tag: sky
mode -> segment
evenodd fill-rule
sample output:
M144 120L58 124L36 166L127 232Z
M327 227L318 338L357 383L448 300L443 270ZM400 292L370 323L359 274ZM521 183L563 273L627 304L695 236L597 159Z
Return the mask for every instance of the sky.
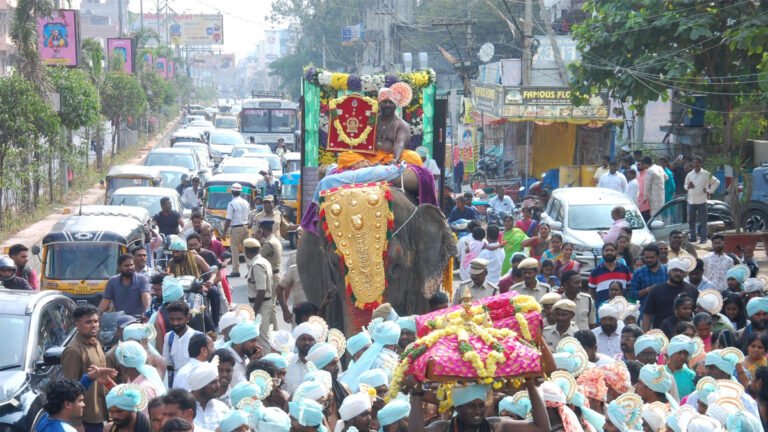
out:
M256 42L262 39L264 30L286 27L284 25L275 26L266 19L271 10L272 0L168 0L170 8L178 14L187 13L222 14L224 23L224 52L236 54L238 59L242 58L250 51L254 49ZM144 13L154 13L157 9L157 0L143 0ZM129 9L133 12L138 12L140 8L140 0L129 0ZM161 7L166 0L160 0Z

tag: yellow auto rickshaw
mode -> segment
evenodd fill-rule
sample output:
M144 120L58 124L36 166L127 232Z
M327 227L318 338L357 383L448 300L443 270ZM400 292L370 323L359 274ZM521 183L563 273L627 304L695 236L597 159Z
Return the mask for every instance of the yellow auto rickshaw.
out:
M41 289L46 290L58 290L71 297L79 304L91 303L98 306L108 279L118 273L117 260L120 255L128 252L132 247L148 243L151 235L150 229L151 217L145 208L126 206L83 206L75 215L69 216L56 223L48 234L42 239L42 254Z
M253 210L255 204L263 195L266 183L265 182L263 176L250 174L217 174L210 178L205 184L204 207L204 219L213 227L214 235L218 238L222 238L223 227L226 216L227 206L232 199L231 188L234 183L239 183L242 187L241 195L248 203ZM225 247L229 247L229 239L227 238L222 242Z
M105 204L107 204L113 192L118 189L124 187L144 186L157 187L161 186L162 182L162 175L159 169L155 167L139 165L116 165L111 168L108 173L105 180L106 185Z

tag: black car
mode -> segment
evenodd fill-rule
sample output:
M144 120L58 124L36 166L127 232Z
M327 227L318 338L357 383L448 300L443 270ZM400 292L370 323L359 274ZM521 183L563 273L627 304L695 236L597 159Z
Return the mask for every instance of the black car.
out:
M60 357L64 347L71 339L75 332L73 313L76 306L74 301L57 291L34 292L0 289L0 332L2 343L0 351L0 432L29 432L43 411L45 388L49 382L60 378Z

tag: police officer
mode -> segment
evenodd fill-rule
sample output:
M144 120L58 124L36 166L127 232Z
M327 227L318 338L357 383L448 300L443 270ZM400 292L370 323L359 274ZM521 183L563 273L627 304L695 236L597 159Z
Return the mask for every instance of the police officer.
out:
M252 238L246 238L243 243L248 267L247 280L247 293L249 302L252 304L254 312L262 316L259 340L259 344L265 352L269 352L271 349L268 338L270 324L276 320L275 301L273 286L273 272L271 264L260 254L261 244L257 239Z
M234 183L231 188L233 199L227 204L227 212L222 234L224 237L231 226L230 239L230 246L232 254L232 272L229 277L240 277L239 269L240 267L239 258L240 254L243 248L243 242L248 234L247 228L250 206L248 202L241 197L242 187L239 183Z
M454 304L460 304L465 287L469 287L469 291L473 301L481 299L498 294L499 290L497 286L486 279L488 273L487 268L488 264L488 260L481 258L475 258L470 263L470 272L471 280L463 283L457 291L454 297Z

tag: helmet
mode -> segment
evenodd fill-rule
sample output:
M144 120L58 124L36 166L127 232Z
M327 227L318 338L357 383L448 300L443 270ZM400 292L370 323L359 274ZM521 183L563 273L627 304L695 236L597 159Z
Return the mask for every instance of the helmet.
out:
M13 260L10 257L4 256L0 258L0 270L6 270L10 269L15 271L9 277L5 278L0 275L0 281L7 281L13 278L15 275L16 266Z
M172 251L187 251L187 245L185 241L179 237L177 236L173 236L170 243L169 248Z

